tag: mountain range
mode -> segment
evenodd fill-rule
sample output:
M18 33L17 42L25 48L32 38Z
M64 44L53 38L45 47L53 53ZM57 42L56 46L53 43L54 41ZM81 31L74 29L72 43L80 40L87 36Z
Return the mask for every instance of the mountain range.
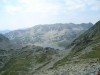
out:
M76 34L78 35L70 42L69 47L66 47L65 50L61 50L48 47L42 47L33 45L33 43L29 44L23 43L24 44L17 42L20 44L15 44L15 42L16 40L10 41L9 39L2 35L0 35L0 39L4 39L0 41L0 45L1 44L5 45L5 47L0 47L0 62L3 62L3 66L1 63L0 65L1 69L0 70L0 75L96 75L98 68L100 68L100 21L97 22L97 23L89 27L85 30L84 24L83 26L82 29L76 29L76 27L77 26L80 28L81 24L79 27L79 25L73 25L74 27L71 27L71 29L72 31L72 28L75 28L76 30L83 31L84 32L80 32L80 34ZM18 32L19 30L15 31L14 32L14 35L16 31L16 36L17 35L21 34L20 35L26 31L20 30L20 32ZM36 32L40 30L42 35L43 31L41 30L42 28L38 30L38 26L34 26L37 28L35 31ZM5 54L8 58L4 59ZM3 41L6 41L7 44L3 43ZM5 34L7 37L8 35L9 34L8 32L7 35ZM48 27L45 29L49 30ZM56 41L52 40L50 40L54 42ZM62 29L60 26L61 30L58 31L61 31ZM2 51L3 48L3 53L1 53ZM55 26L54 30L56 28ZM28 32L30 30L29 28ZM57 33L59 34L61 32ZM31 33L32 35L34 34L32 33ZM66 29L65 26L64 28ZM13 33L13 32L10 32L11 33ZM22 38L24 37L23 35ZM51 24L50 26L52 26ZM42 27L41 25L40 27ZM12 42L14 41L14 43ZM26 36L26 33L25 34ZM8 52L5 52L6 51ZM2 60L3 59L5 60ZM22 31L22 33L21 32Z
M32 44L40 46L47 47L58 48L59 50L59 47L63 47L63 48L70 44L72 41L82 33L87 30L92 26L94 25L91 23L86 23L76 24L72 23L66 24L59 23L57 24L53 24L41 25L37 25L33 27L21 30L17 30L6 33L5 36L10 39L13 43L20 44Z
M77 74L78 75L96 75L97 73L98 68L100 68L100 21L97 22L97 23L88 30L86 31L73 41L71 44L72 49L70 51L68 55L67 55L62 59L56 62L53 67L55 68L56 67L61 66L65 66L66 67L61 67L59 68L64 68L64 70L68 70L64 72L68 72L64 75L68 74L71 75L72 72L73 75ZM65 68L69 66L71 68Z
M10 32L10 30L4 30L0 31L1 34L4 34Z

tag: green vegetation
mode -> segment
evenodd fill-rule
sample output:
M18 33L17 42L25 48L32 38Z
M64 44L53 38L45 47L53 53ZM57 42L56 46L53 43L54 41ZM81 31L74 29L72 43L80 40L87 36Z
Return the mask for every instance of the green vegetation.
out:
M22 54L16 57L11 58L7 64L0 70L0 72L3 71L5 72L1 75L18 75L19 70L20 71L24 73L24 72L28 72L29 69L28 68L32 65L31 62L33 62L33 58L32 54L27 53L27 54L22 53Z
M100 36L97 36L94 41L93 41L88 45L95 44L96 44L100 42Z
M54 68L52 69L59 67L57 66L62 66L66 64L69 64L70 62L70 61L67 56L62 59L58 61L54 64L52 68Z
M37 54L37 57L35 54L34 56L32 52L23 52L23 53L17 56L16 56L9 60L9 61L0 71L0 72L5 71L2 75L9 75L7 74L12 75L20 75L18 74L19 72L19 71L23 73L26 72L30 71L29 70L30 67L31 69L32 64L37 64L45 62L47 60L49 60L48 56L47 58L45 54Z
M61 41L53 43L53 45L57 45L56 46L67 48L65 47L68 46L71 42L73 40L68 41L70 40L64 40L62 41Z
M94 50L86 54L85 54L79 58L87 59L88 58L100 58L100 47L96 47L95 49L94 47Z
M86 47L91 46L91 47L94 46L96 46L94 45L100 42L100 22L99 20L96 24L84 33L80 35L77 39L73 41L73 44L76 45L73 50L71 54L71 55L75 55L73 56L80 54L80 52L86 48Z
M0 72L3 73L0 75L26 75L24 74L29 72L31 68L34 68L34 66L41 64L43 65L38 68L38 69L44 66L48 63L49 63L52 58L52 55L55 54L56 54L56 52L53 48L49 48L48 46L48 48L44 48L44 49L41 47L35 47L37 50L36 51L32 50L27 50L16 53L18 52L15 53L17 54L13 54L12 57L5 65L1 70L0 68ZM29 47L25 47L24 49L28 48Z
M42 54L35 55L36 62L38 63L42 63L46 61L50 60L50 57L49 57L45 54L44 53Z
M78 53L79 55L81 51L87 47L85 46L80 46L79 48L75 49L72 50L74 51L69 54L70 57L77 56L78 56Z
M77 55L78 55L79 52L85 48L86 47L81 47L80 49L75 52L70 53L69 55L58 61L54 64L52 68L54 68L52 69L59 67L57 66L62 66L66 64L75 63L73 64L81 62L78 60L85 59L95 58L100 59L100 47L98 47L100 46L96 47L93 49L94 50L90 52L83 55L77 60L78 59L74 60L71 60L71 58L72 58Z

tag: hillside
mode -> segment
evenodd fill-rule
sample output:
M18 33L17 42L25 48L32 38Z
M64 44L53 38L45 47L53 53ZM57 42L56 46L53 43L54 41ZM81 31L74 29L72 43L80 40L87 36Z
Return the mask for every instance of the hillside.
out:
M29 74L27 75L32 74L33 74L43 67L48 64L52 61L54 60L52 59L58 55L58 50L54 50L53 48L48 48L50 47L45 48L37 46L31 45L27 45L25 46L25 45L18 48L13 50L12 53L11 57L10 59L2 69L0 69L0 75L24 75Z
M9 39L4 36L0 34L0 75L22 75L29 74L33 74L46 65L52 62L54 58L58 56L59 54L59 50L54 49L49 47L44 48L39 46L31 45L18 45L11 43Z
M81 35L79 36L81 37L79 37L73 41L72 45L76 45L73 50L74 50L76 54L80 52L89 46L90 47L91 45L91 49L94 49L99 50L100 49L99 45L100 47L100 22L99 20L96 24L84 33ZM88 50L87 52L90 51L92 50Z
M65 47L72 42L75 38L88 29L92 26L94 25L91 23L73 24L74 23L65 24L57 23L59 24L54 24L48 25L50 24L46 25L37 25L31 28L26 29L22 30L18 30L12 31L8 33L5 34L5 36L9 38L12 42L19 44L33 44L45 47L51 47L55 48L54 47L56 48L56 46Z
M97 23L86 31L73 41L71 45L70 44L70 48L65 50L66 51L58 50L48 47L44 48L39 46L31 45L16 45L14 46L10 49L12 54L10 59L3 68L0 69L0 75L95 75L99 67L100 69L100 33L100 21L97 22Z
M6 46L5 44L9 43L9 39L4 36L1 34L0 35L0 46L2 47L3 44Z
M88 55L90 57L98 58L94 56L98 56L99 59L99 55L100 51L99 53L100 45L100 21L98 21L95 25L88 30L86 31L82 34L76 39L72 42L71 46L74 46L69 55L64 58L65 59L70 59L71 57L71 59L86 58L86 55L88 59Z
M0 68L4 66L4 65L9 59L9 51L8 46L9 48L11 44L10 43L9 39L4 36L1 34L0 35Z
M95 25L81 35L76 39L75 39L71 45L71 46L75 46L73 48L68 55L67 55L62 59L61 59L54 64L53 68L55 68L59 67L59 69L58 70L63 68L62 72L63 71L63 73L62 74L65 72L65 75L68 73L69 73L69 75L71 74L76 75L74 74L81 75L96 75L96 71L97 71L99 67L100 69L100 21L98 21ZM57 74L60 73L59 71ZM68 70L66 71L63 70ZM67 68L68 67L70 68Z

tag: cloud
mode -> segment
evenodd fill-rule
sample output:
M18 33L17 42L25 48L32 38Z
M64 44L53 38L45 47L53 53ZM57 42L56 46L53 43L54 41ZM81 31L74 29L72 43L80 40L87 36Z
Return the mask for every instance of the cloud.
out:
M66 5L66 9L70 11L87 11L85 10L89 9L93 11L99 11L100 9L100 0L90 0L92 1L88 0L64 0Z
M17 4L16 5L10 4L11 5L6 5L5 8L6 12L11 13L31 13L44 14L48 14L57 15L58 14L66 11L67 12L75 12L73 13L88 11L86 10L99 11L100 7L100 1L98 0L90 0L92 1L88 0L64 0L64 1L63 5L62 3L56 4L58 3L53 3L53 1L50 2L49 0L17 0ZM7 0L4 1L7 3Z
M70 11L73 11L84 10L85 5L82 0L65 0L66 9Z
M11 13L16 13L21 11L21 7L17 6L8 5L5 7L5 11L8 13L13 14Z
M95 21L99 20L100 14L100 0L0 0L0 21L1 25L5 25L5 28L9 23L9 26L7 26L11 29L13 28L18 29L16 28L30 27L34 25L41 24L58 23L58 22L62 23L71 22L77 23L86 22L97 22Z
M49 1L44 0L40 1L42 0L17 0L18 4L17 2L17 5L6 5L5 8L6 12L11 13L34 13L41 14L39 13L44 14L57 14L58 10L59 12L60 6L58 5L56 5L52 3L47 2Z
M92 0L91 5L91 10L96 11L100 11L100 0L94 0L96 1Z

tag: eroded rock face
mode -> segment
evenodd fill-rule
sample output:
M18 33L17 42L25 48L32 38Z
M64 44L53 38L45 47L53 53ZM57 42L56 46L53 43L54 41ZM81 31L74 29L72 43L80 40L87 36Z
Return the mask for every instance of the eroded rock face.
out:
M55 70L56 69L52 70L42 71L35 74L33 75L96 75L99 67L100 67L100 63L98 62L93 62L96 60L89 60L91 61L85 60L83 61L85 62L78 63L74 64L76 63L65 64L67 65L62 66Z

